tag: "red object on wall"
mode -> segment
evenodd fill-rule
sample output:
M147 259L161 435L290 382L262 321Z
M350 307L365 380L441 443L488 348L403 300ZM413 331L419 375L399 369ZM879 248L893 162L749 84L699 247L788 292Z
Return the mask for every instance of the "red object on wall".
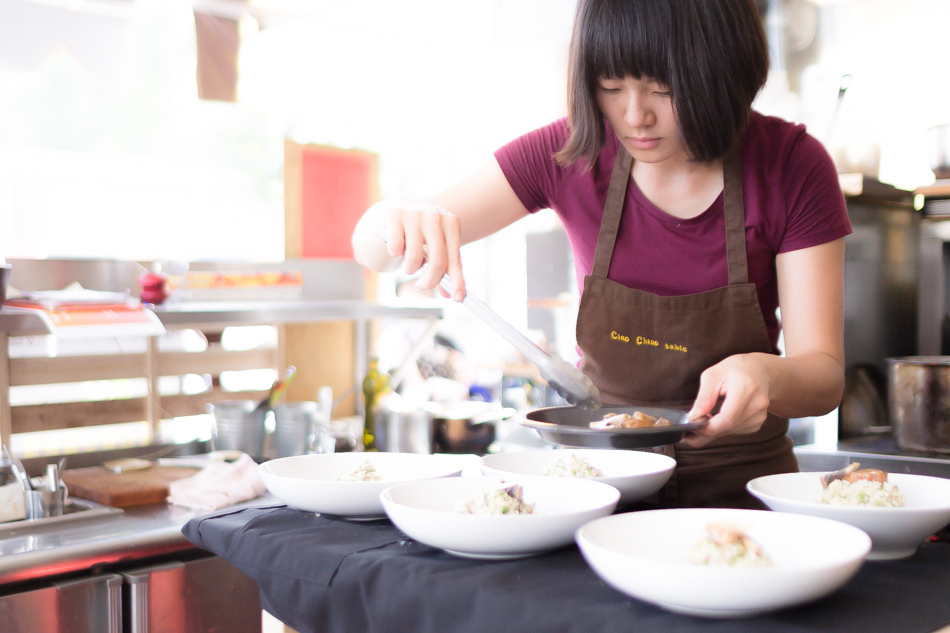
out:
M364 152L342 150L338 148L309 145L303 146L300 160L300 239L300 256L305 258L354 259L350 239L357 222L365 210L375 202L376 180L376 155Z

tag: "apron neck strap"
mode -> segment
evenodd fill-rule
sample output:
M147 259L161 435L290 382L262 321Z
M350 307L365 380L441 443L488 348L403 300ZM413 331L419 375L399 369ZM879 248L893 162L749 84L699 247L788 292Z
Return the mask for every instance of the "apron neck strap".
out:
M728 283L732 285L748 283L748 269L745 233L745 220L739 143L735 142L723 158L724 206L728 276ZM620 144L611 176L596 248L591 276L607 278L617 237L633 161L632 155Z
M607 277L617 237L633 161L632 157L621 143L612 171L595 253L592 275L596 277Z
M723 161L724 187L724 202L728 274L728 280L730 285L749 283L746 245L744 205L740 150L737 140L724 157Z

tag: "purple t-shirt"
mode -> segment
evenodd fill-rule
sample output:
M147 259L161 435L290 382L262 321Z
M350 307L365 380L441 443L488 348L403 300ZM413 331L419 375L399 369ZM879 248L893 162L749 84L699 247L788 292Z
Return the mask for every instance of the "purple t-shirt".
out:
M754 112L741 143L742 178L750 281L755 284L773 349L777 346L779 327L776 315L778 292L775 267L776 254L827 243L853 232L834 164L821 143L806 133L805 127ZM631 177L608 278L626 286L667 297L703 292L728 285L725 243L723 194L702 214L684 221L664 212L647 200ZM495 152L495 156L514 191L530 212L551 207L563 223L573 252L579 287L591 269L612 168L620 143L611 132L592 169L585 171L577 166L561 167L552 157L568 138L567 119L562 119L516 139Z

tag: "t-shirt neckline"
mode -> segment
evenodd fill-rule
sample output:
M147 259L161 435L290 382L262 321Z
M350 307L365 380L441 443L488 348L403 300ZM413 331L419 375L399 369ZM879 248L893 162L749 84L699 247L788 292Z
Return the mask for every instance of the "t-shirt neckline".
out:
M628 200L632 197L639 207L658 220L670 226L678 227L704 223L713 217L724 212L724 190L719 192L716 198L706 210L691 218L680 218L670 214L658 207L648 199L631 176L628 182L627 193Z

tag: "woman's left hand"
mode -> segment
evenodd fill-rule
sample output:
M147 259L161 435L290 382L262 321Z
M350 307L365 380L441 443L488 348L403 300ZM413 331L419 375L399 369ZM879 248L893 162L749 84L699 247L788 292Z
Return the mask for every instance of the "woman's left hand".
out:
M770 404L769 389L770 385L769 360L766 354L751 353L731 356L704 371L701 375L699 392L688 415L690 421L709 414L710 418L707 426L688 435L682 440L683 444L698 448L719 436L729 434L744 434L757 432L766 420ZM721 398L723 404L713 416L712 412Z

